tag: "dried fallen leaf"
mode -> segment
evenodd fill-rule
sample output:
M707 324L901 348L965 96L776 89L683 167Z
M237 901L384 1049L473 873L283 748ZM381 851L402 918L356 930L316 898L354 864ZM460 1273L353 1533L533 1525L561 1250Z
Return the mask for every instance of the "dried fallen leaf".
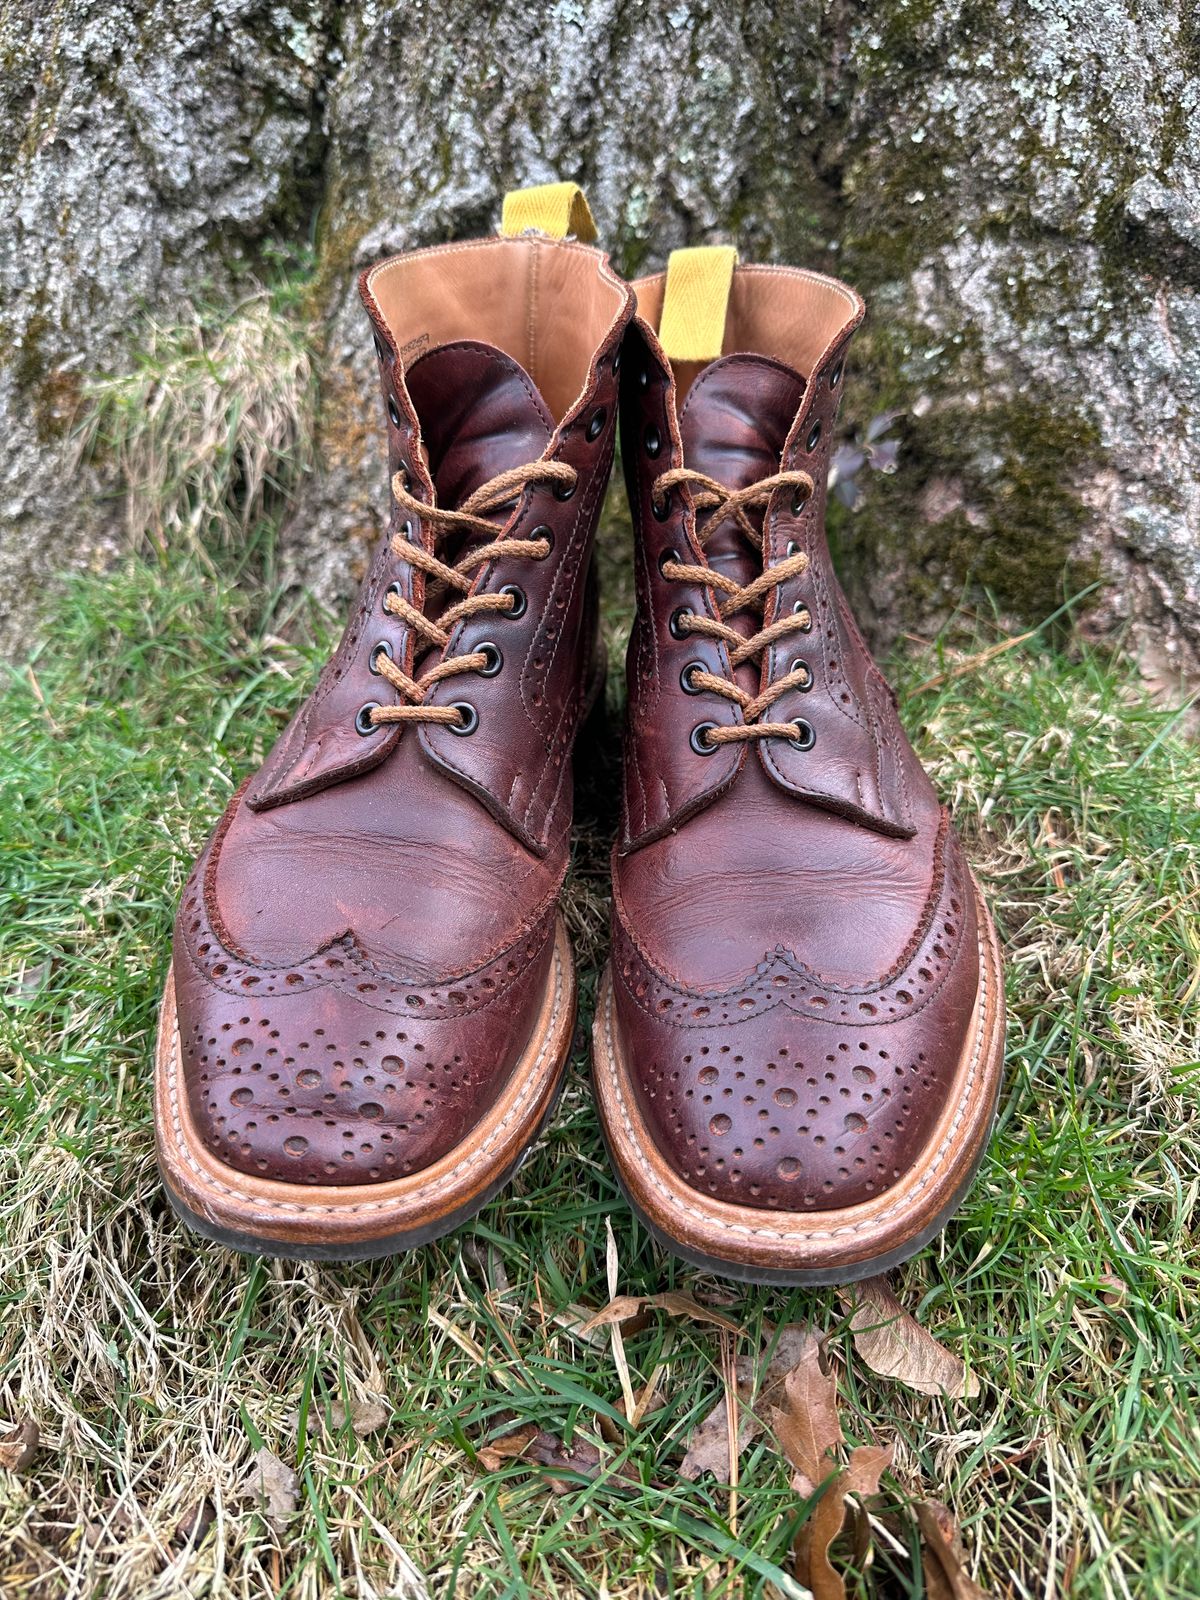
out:
M786 1324L774 1331L766 1346L768 1358L755 1391L756 1376L761 1362L745 1356L738 1357L735 1363L738 1399L741 1403L738 1437L738 1456L762 1430L763 1426L755 1412L763 1415L781 1399L783 1382L788 1372L800 1360L809 1331L805 1324ZM706 1472L723 1481L729 1466L729 1415L727 1400L723 1396L688 1435L686 1451L679 1470L681 1476L693 1481ZM754 1412L746 1409L753 1404Z
M197 1546L202 1542L215 1519L215 1511L211 1501L206 1496L181 1517L174 1532L172 1543L177 1547L193 1543Z
M604 1466L604 1460L598 1447L589 1440L579 1437L568 1447L558 1436L538 1428L536 1424L528 1424L483 1446L476 1452L480 1464L488 1471L498 1470L506 1460L520 1460L591 1480L599 1476ZM572 1483L556 1476L548 1476L547 1481L554 1493L566 1493L573 1487ZM617 1469L616 1477L638 1481L633 1468L627 1462Z
M599 1476L603 1462L599 1449L587 1439L576 1439L569 1448L555 1435L540 1430L525 1452L526 1458L544 1467L572 1473L590 1480ZM570 1491L572 1482L551 1475L547 1480L554 1493L564 1494ZM627 1466L620 1475L630 1475Z
M795 1573L798 1580L813 1593L814 1600L845 1600L844 1580L833 1564L829 1552L833 1543L843 1531L853 1530L856 1563L861 1569L870 1545L869 1517L863 1503L879 1493L881 1475L891 1465L894 1448L871 1445L852 1448L846 1467L828 1484L799 1533L794 1545Z
M856 1564L861 1568L869 1548L870 1536L869 1519L864 1509L846 1502L849 1495L860 1502L879 1494L881 1474L891 1465L894 1448L871 1445L851 1449L848 1464L826 1488L799 1533L794 1546L795 1574L799 1582L811 1590L814 1600L845 1600L844 1580L831 1561L829 1553L832 1544L849 1525L853 1527Z
M265 1521L277 1531L281 1531L298 1504L298 1480L295 1471L264 1446L255 1455L245 1491L248 1497L258 1500L263 1505Z
M107 1541L124 1541L134 1532L136 1520L129 1500L125 1497L117 1498L109 1497L101 1505L101 1518L88 1520L84 1525L82 1531L84 1542L93 1550Z
M16 1424L0 1442L0 1468L20 1473L30 1465L38 1449L40 1441L40 1432L35 1422L28 1417Z
M760 1411L780 1402L784 1379L803 1360L812 1332L808 1324L784 1324L774 1331L767 1344L768 1362L762 1374L756 1401Z
M833 1453L843 1438L837 1408L836 1377L832 1370L826 1372L822 1365L820 1339L810 1330L804 1342L800 1358L784 1379L782 1401L770 1410L768 1420L780 1446L795 1470L794 1485L802 1495L809 1497L834 1468Z
M593 1312L591 1308L572 1302L551 1318L552 1322L561 1327L574 1336L593 1346L604 1346L609 1342L603 1328L592 1327Z
M918 1502L914 1508L922 1537L922 1566L925 1590L928 1600L987 1600L986 1594L964 1568L964 1553L960 1534L956 1520L948 1508L938 1502Z
M969 1372L960 1357L950 1351L906 1313L883 1277L864 1281L840 1292L841 1304L849 1314L856 1353L875 1374L896 1380L922 1394L955 1398L973 1398L981 1392L978 1378Z
M693 1482L703 1474L709 1474L724 1482L730 1461L729 1438L729 1412L726 1400L723 1396L688 1435L685 1452L679 1469L680 1477ZM743 1452L761 1429L761 1423L744 1409L740 1415L738 1433L738 1453Z
M712 1325L732 1334L741 1334L744 1330L741 1325L721 1312L702 1304L687 1294L676 1292L665 1292L643 1296L619 1296L593 1315L578 1331L582 1338L599 1328L629 1321L649 1309L665 1310L673 1315Z
M853 1536L854 1568L860 1572L864 1570L872 1543L871 1515L872 1503L879 1496L882 1474L891 1467L894 1456L894 1445L882 1446L871 1445L856 1447L850 1451L847 1468L839 1484L839 1492L846 1498L844 1508Z
M794 1545L795 1576L802 1585L810 1590L814 1600L845 1600L845 1588L842 1578L830 1561L829 1548L842 1530L844 1522L844 1505L840 1476L824 1491L801 1528Z
M1114 1308L1122 1306L1128 1295L1128 1284L1110 1270L1106 1270L1099 1279L1100 1293L1100 1299L1104 1305Z
M335 1432L340 1432L349 1423L355 1435L361 1438L386 1425L391 1415L391 1407L375 1397L360 1397L352 1399L348 1408L338 1399L330 1405L329 1416L330 1424Z
M535 1424L530 1424L511 1433L502 1436L479 1448L477 1452L477 1459L486 1470L493 1471L499 1470L505 1460L523 1456L525 1451L540 1431Z
M890 1468L894 1457L894 1445L880 1446L857 1446L850 1451L847 1469L843 1479L842 1492L863 1500L878 1494L883 1473Z

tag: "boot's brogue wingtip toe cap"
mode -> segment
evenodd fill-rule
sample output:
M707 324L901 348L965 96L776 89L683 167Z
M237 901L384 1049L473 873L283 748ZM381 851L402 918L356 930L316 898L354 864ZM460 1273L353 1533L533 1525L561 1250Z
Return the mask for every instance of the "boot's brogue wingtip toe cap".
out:
M898 1182L931 1137L942 1112L944 1092L961 1055L963 1040L946 1036L947 1049L934 1056L890 1039L888 1046L832 1040L823 1026L789 1018L772 1043L750 1027L734 1028L729 1044L685 1048L679 1039L664 1040L664 1049L651 1060L641 1059L635 1085L640 1111L663 1157L691 1188L728 1203L786 1212L838 1210L870 1202Z
M180 1049L193 1125L206 1148L222 1163L253 1177L307 1185L363 1185L404 1177L430 1166L463 1142L498 1097L526 1043L512 1028L502 1043L493 1025L482 1039L479 1029L442 1022L397 1025L398 1019L352 1000L305 1015L295 1014L295 999L266 1005L247 1002L239 1018L214 1022L203 1007L180 1007Z
M306 1185L362 1185L402 1178L432 1165L464 1141L493 1105L526 1047L549 978L554 944L552 915L519 943L519 962L505 952L476 971L431 988L394 978L347 953L328 965L319 956L288 971L256 968L222 947L189 890L177 929L175 964L180 1058L193 1127L206 1149L223 1164L253 1177Z
M822 987L779 951L766 955L749 982L724 992L675 990L669 999L657 991L667 980L652 971L626 938L616 941L625 958L614 966L615 1028L642 1116L662 1156L689 1186L724 1203L795 1213L841 1210L875 1200L906 1175L930 1143L945 1106L970 1035L979 983L978 932L972 906L952 924L952 942L935 938L941 956L927 955L923 941L906 969L875 989Z

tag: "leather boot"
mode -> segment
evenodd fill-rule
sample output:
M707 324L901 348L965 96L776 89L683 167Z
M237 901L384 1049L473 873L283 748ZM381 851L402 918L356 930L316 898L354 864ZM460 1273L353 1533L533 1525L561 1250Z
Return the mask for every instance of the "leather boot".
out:
M629 648L623 827L614 858L613 957L598 1000L593 1055L599 1107L617 1171L634 1206L658 1237L689 1260L737 1279L791 1283L842 1282L872 1274L908 1257L940 1229L961 1198L984 1152L1001 1078L1004 1030L1000 963L993 926L950 823L900 725L894 696L866 649L833 570L824 529L828 464L850 337L864 314L858 295L838 282L803 270L735 265L732 251L679 251L664 275L640 282L622 375L622 444L636 533L637 613Z
M237 1248L291 1257L345 1260L399 1251L437 1237L480 1208L514 1170L554 1104L576 1016L573 962L559 909L572 818L572 742L602 678L591 570L593 536L613 457L619 354L633 299L596 249L583 196L567 184L508 197L503 236L401 254L364 272L359 287L375 335L385 418L393 510L337 650L258 772L240 787L195 866L182 897L160 1023L155 1104L160 1165L172 1204L201 1233Z

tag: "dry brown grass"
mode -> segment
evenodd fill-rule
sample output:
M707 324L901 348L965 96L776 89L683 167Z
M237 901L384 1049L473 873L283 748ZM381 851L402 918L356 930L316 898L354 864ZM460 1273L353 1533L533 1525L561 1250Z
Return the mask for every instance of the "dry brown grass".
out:
M150 539L160 550L180 538L194 547L241 537L273 502L281 503L311 462L314 371L307 340L264 290L219 319L197 315L188 325L168 328L150 320L137 364L131 372L91 379L83 385L84 424L80 437L81 451L107 468L123 497L131 540Z

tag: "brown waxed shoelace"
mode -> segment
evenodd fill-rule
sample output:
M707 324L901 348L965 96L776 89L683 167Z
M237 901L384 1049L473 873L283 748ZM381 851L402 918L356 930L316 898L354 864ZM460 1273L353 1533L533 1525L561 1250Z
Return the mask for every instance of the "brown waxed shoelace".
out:
M487 516L511 504L530 483L548 483L569 491L577 484L577 471L563 462L535 461L497 475L472 493L457 510L427 504L411 495L403 474L397 471L392 480L393 497L404 512L443 532L455 531L486 536L488 543L477 545L451 567L398 531L390 543L396 557L421 570L430 580L464 596L432 619L393 590L385 600L385 609L399 617L430 646L446 649L456 623L482 613L510 614L518 600L511 591L472 594L473 571L500 555L544 559L552 548L549 539L516 539L501 537L496 526ZM462 727L465 721L458 707L425 705L426 695L435 684L457 674L483 670L490 665L490 657L481 650L446 658L415 679L381 652L375 668L408 701L404 705L372 707L368 719L373 726L401 722L437 723Z
M719 621L690 611L684 616L688 632L717 639L729 647L732 667L760 659L763 651L788 634L810 631L812 615L804 605L745 638L725 620L747 607L756 607L762 617L767 596L774 588L809 569L807 553L792 552L744 586L710 567L665 560L660 570L669 580L695 583L720 592L724 597L717 605ZM697 538L703 549L719 524L731 517L754 548L762 552L762 537L746 514L747 508L765 506L776 489L789 488L811 495L814 480L802 471L782 471L736 491L687 466L668 470L654 482L654 502L661 505L674 488L691 485L696 511L712 510L712 516ZM757 720L775 701L794 688L807 689L812 681L811 669L801 663L754 696L732 680L696 669L688 677L693 688L710 691L737 705L742 711L743 724L706 728L705 747L772 737L798 740L797 724Z

